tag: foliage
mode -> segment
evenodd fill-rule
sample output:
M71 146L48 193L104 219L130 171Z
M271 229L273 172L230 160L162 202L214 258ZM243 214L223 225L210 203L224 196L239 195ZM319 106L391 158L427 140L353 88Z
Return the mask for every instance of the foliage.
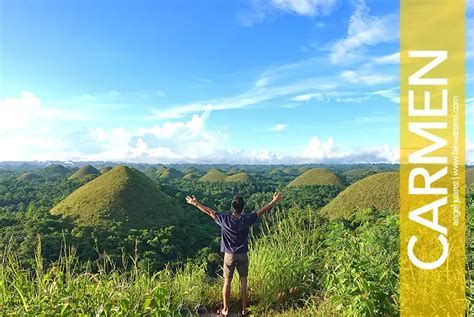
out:
M469 168L465 170L466 178L466 184L469 185L474 184L474 168Z
M349 184L351 184L364 178L377 173L377 171L360 168L355 168L357 169L353 169L343 172L342 175L346 179Z

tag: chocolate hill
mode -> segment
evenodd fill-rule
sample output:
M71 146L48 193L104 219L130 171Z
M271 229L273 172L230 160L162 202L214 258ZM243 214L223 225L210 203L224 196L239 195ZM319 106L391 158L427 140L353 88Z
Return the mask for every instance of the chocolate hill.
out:
M109 227L117 224L125 228L158 228L175 224L184 217L184 211L171 198L160 191L150 179L136 169L125 166L118 166L79 188L58 204L51 210L51 214L60 214L72 217L78 226L102 226Z
M341 183L340 178L330 171L326 169L319 168L315 168L307 171L290 182L288 186L293 187L297 186L312 185L340 185Z
M398 213L400 208L399 198L400 200L399 187L400 177L398 172L385 172L366 177L349 186L330 202L326 206L321 209L321 213L333 219L338 218L343 218L349 216L353 211L368 208L373 208L377 210L390 210Z

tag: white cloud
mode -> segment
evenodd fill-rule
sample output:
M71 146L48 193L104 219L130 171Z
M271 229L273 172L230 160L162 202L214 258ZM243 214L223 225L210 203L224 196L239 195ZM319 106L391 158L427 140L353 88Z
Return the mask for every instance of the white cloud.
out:
M207 122L210 116L210 111L193 115L190 119L182 121L167 121L154 125L133 130L125 127L103 128L83 128L72 125L72 131L63 131L62 119L64 114L53 108L42 109L41 100L32 93L23 93L20 97L7 99L0 102L0 112L2 120L2 133L0 137L0 161L18 160L99 160L128 162L169 163L241 163L258 164L321 162L392 162L396 160L394 151L387 146L352 150L353 151L339 151L333 138L322 141L314 136L306 146L288 153L266 149L237 149L226 146L227 135L219 131L212 131L207 128ZM273 127L272 131L283 131L288 125L280 123ZM19 129L7 120L12 120L16 122L22 118L26 118ZM37 122L36 118L44 118Z
M341 79L349 83L354 84L377 85L389 83L396 81L397 77L385 74L381 74L366 72L360 72L349 70L343 71L340 75Z
M326 15L330 13L335 7L338 1L334 0L272 0L271 5L280 10L301 15L306 16Z
M304 94L296 96L291 100L296 101L302 101L307 102L314 99L321 101L325 100L324 99L322 94L320 93L310 93L308 94Z
M392 148L387 145L372 147L358 148L347 151L339 151L333 138L329 137L326 141L322 141L317 137L313 137L303 152L302 158L300 161L309 163L313 162L314 163L395 163L399 161L399 148Z
M303 157L318 160L325 159L331 157L337 150L336 145L335 147L334 139L330 137L325 141L320 140L318 137L313 137L303 152Z
M398 28L399 22L398 15L392 14L379 17L370 15L369 9L363 0L359 0L355 6L355 9L350 18L347 31L347 35L343 38L334 42L330 48L330 52L331 61L336 64L353 62L357 60L367 46L374 46L381 43L388 43L396 41L399 36L399 32Z
M401 103L400 102L399 87L394 87L396 88L384 89L375 91L369 94L373 95L377 95L385 98L397 104Z
M283 12L293 14L309 17L311 17L330 14L337 6L338 0L252 0L250 3L251 7L240 14L239 19L242 24L247 26L251 26L257 23L263 22L266 18L271 17Z
M240 109L252 106L262 102L285 96L316 90L325 91L336 88L338 84L329 82L327 78L321 77L312 77L303 79L294 83L287 83L280 85L254 87L238 95L211 100L180 105L165 109L151 109L152 115L149 116L148 120L158 120L180 118L187 114L194 113L215 111L222 110Z
M400 53L398 52L395 53L378 57L375 57L373 60L374 63L379 64L399 64L400 62Z
M287 124L277 124L269 130L274 131L282 131L286 129L287 128Z

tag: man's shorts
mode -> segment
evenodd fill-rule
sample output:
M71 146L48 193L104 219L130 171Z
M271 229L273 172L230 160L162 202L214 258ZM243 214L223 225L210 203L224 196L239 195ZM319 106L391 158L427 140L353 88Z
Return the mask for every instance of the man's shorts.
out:
M235 254L229 253L224 253L224 259L223 272L225 278L232 278L235 269L236 267L239 274L239 277L248 277L248 272L249 262L247 253L239 253Z

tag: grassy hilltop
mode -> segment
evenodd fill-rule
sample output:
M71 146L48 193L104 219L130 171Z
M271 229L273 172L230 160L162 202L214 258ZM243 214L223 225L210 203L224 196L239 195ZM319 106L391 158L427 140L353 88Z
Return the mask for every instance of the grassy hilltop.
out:
M248 173L244 172L240 172L226 177L225 180L225 182L238 182L247 183L253 181L253 179Z
M308 170L301 175L294 179L288 186L292 187L293 186L318 185L340 185L341 181L337 175L326 169L318 168Z
M400 196L399 193L399 173L395 172L386 172L373 175L365 178L349 186L320 211L331 218L341 218L349 216L356 210L373 207L377 210L390 210L398 213L400 208L399 201Z
M183 173L180 171L174 168L163 167L155 173L161 178L170 179L174 179L183 177Z
M70 176L67 178L70 180L89 180L93 179L98 176L102 173L91 165L86 165L80 169Z
M78 225L85 226L111 226L118 223L122 224L126 227L136 228L163 227L176 223L178 217L183 215L184 211L166 195L159 191L153 182L136 169L124 166L118 166L76 190L51 210L51 214L61 214L74 217Z
M222 182L226 180L227 175L220 170L218 169L210 169L205 175L200 178L200 181L207 182Z

